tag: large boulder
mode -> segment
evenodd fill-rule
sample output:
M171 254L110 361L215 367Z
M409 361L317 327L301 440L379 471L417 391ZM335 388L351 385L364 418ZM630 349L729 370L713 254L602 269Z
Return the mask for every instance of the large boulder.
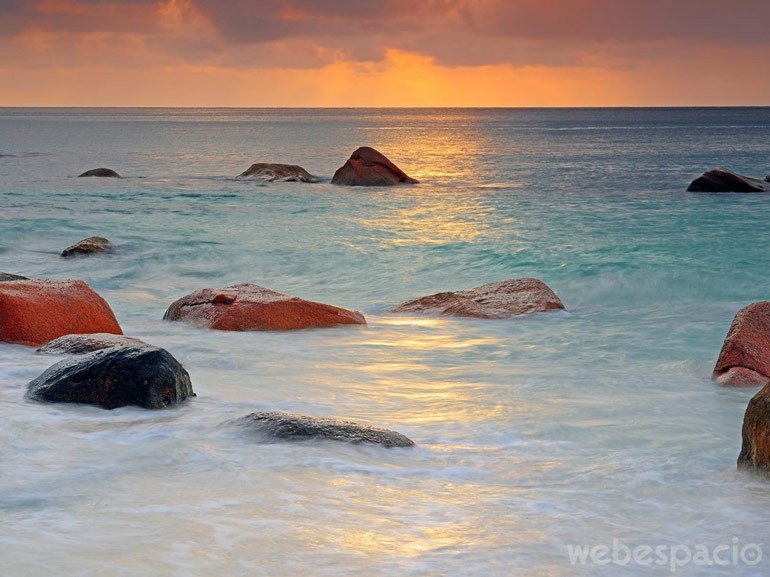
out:
M150 409L161 409L175 405L189 397L195 396L188 373L172 355L163 349L150 346L117 346L69 358L58 362L28 384L27 396L32 399L45 402L78 403L96 405L106 409L112 409L124 406L134 405Z
M770 183L766 180L761 180L735 173L725 168L716 168L706 172L696 179L692 181L687 190L693 192L765 192L770 191Z
M525 278L500 281L463 291L442 292L408 301L394 308L389 312L400 313L410 313L491 319L499 319L513 316L564 309L564 306L556 294L542 281L532 278Z
M271 440L296 440L325 439L346 442L356 444L363 443L378 444L389 448L396 447L414 447L414 442L405 436L395 431L369 426L347 421L328 418L313 417L281 412L256 412L237 420L238 424Z
M122 331L108 303L84 282L79 280L62 280L36 279L34 280L20 280L0 283L0 341L33 346L38 346L61 336L74 333L101 333L122 334Z
M247 170L240 174L237 178L252 178L266 182L280 181L283 182L304 182L309 183L320 182L319 178L310 174L303 168L297 165L293 165L270 163L254 163Z
M351 186L385 186L403 184L415 184L419 182L406 174L381 153L371 147L361 147L354 151L346 163L335 172L332 179L332 184Z
M107 168L96 168L87 171L79 175L79 177L105 177L120 178L120 175L115 171L111 169Z
M93 236L82 240L62 251L61 256L64 257L68 257L82 255L88 255L98 253L108 252L112 250L113 246L109 240L103 237Z
M26 277L22 276L8 273L0 272L0 282L12 281L21 280L30 280Z
M770 302L763 301L747 305L737 313L729 329L718 358L712 376L720 385L731 386L761 385L770 380Z
M164 320L181 321L208 328L233 331L273 331L328 327L349 324L366 324L364 316L359 312L321 303L305 300L278 292L254 284L241 284L220 289L208 288L198 290L172 303L164 315Z
M742 447L738 459L738 464L740 468L750 469L767 473L770 472L770 382L756 393L749 403L745 412L742 430Z
M39 347L36 351L37 353L58 355L63 354L81 354L118 346L150 346L139 339L125 336L106 333L96 333L94 334L71 334L60 337L46 343Z

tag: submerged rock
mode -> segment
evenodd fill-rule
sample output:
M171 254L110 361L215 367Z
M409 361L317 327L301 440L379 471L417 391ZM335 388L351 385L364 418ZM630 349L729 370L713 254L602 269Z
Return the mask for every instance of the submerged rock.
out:
M512 316L564 309L564 306L556 294L542 281L532 278L524 278L501 281L462 291L438 293L409 301L394 308L389 312L428 314L489 319L499 319Z
M109 240L102 237L94 236L82 240L62 251L61 256L64 257L68 257L80 255L86 255L111 251L113 246Z
M403 184L415 184L419 182L407 175L380 152L370 147L361 147L354 151L345 164L336 171L332 179L332 184L351 186L385 186Z
M737 313L729 329L718 358L712 376L719 384L726 386L739 386L762 385L770 380L770 302L762 301L746 306Z
M246 178L250 177L267 182L279 181L288 182L304 182L309 183L320 182L319 178L310 174L302 167L295 165L268 163L255 163L236 178Z
M96 168L87 171L79 175L79 177L105 177L120 178L120 175L115 171L111 169L107 168Z
M742 447L737 461L738 467L766 473L770 472L770 382L756 393L749 403L745 412L742 430Z
M84 282L79 280L64 280L34 279L0 283L0 341L31 346L38 346L61 336L70 334L97 333L123 334L121 329L107 302Z
M164 315L164 320L181 321L208 328L233 331L266 331L329 327L348 324L367 324L364 316L359 312L321 303L305 300L251 284L242 284L219 289L208 288L198 290L172 303Z
M0 282L10 281L23 280L30 280L26 277L22 276L8 273L0 272Z
M364 443L378 444L387 447L413 447L415 443L405 436L397 432L347 421L328 418L313 417L281 412L256 412L239 419L237 423L263 435L271 439L290 440L324 439L347 442L355 444Z
M767 180L761 180L735 173L725 168L715 168L704 173L703 175L692 181L687 190L693 192L763 192L770 191L770 185Z
M108 409L132 405L153 409L167 408L195 395L187 372L172 355L163 349L149 346L117 346L66 359L50 367L28 385L27 397L44 402L78 403L95 405Z
M118 346L151 346L138 339L125 336L106 333L96 333L94 334L71 334L63 336L48 342L39 347L36 352L44 354L81 354Z

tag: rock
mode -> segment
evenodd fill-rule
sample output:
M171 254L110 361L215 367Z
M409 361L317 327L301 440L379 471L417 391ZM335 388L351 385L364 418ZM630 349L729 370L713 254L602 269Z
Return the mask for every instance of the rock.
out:
M7 273L0 272L0 282L10 281L23 280L29 280L28 278L23 276Z
M79 177L105 177L120 178L120 175L115 171L111 169L107 168L96 168L87 171L79 175Z
M101 333L122 334L122 330L108 304L84 282L79 280L61 280L35 279L0 283L0 341L33 346L38 346L66 334Z
M108 252L112 250L113 246L108 239L101 237L95 236L84 239L62 251L61 256L64 257L68 257L80 255L85 255L97 253Z
M32 399L45 402L79 403L96 405L108 409L131 405L152 409L167 408L195 395L187 372L172 355L163 349L149 346L117 346L62 360L51 367L28 384L27 396Z
M687 190L693 192L763 192L770 191L770 184L765 180L760 180L735 173L725 168L716 168L706 172L691 183Z
M280 412L256 412L237 420L238 424L272 439L288 440L326 439L346 442L355 444L366 443L378 444L387 447L413 447L415 443L405 436L397 432L341 420L313 417Z
M770 380L770 302L763 301L747 305L737 313L729 329L714 369L712 376L720 385L729 386L761 385Z
M482 318L483 319L499 319L512 316L564 309L564 306L556 294L542 281L532 278L499 281L464 291L438 293L405 302L389 311L396 313L413 313Z
M242 284L220 289L200 289L172 303L164 315L165 320L179 320L199 326L220 330L239 331L257 331L288 330L327 327L346 324L366 324L364 316L359 312L294 297L252 284Z
M387 158L375 149L368 147L361 147L354 151L345 164L336 171L332 179L332 184L351 186L383 186L403 184L415 184L419 182L408 176Z
M749 403L745 412L742 430L742 447L737 461L738 467L766 473L770 472L770 382L756 393Z
M121 335L117 335L105 333L97 333L93 334L71 334L60 337L44 344L36 350L37 353L50 354L81 354L118 346L151 346L138 339Z
M267 182L279 181L286 182L304 182L309 183L320 182L319 178L310 174L303 168L296 165L292 165L269 163L255 163L248 169L239 175L237 178L243 178L252 177Z

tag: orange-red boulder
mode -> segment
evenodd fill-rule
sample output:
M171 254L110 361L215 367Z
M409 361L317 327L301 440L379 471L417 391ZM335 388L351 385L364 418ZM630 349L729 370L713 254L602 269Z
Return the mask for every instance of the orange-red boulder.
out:
M273 331L328 327L347 324L366 324L364 316L359 312L325 304L301 299L252 284L243 284L219 289L200 289L172 303L164 315L164 319L184 321L195 325L219 330L240 331Z
M745 412L742 430L742 447L738 459L738 467L765 472L770 471L770 383L761 388L750 401Z
M392 309L393 313L409 313L428 314L489 319L499 319L512 316L564 309L564 305L553 291L542 281L532 278L523 278L500 281L463 291L437 293L406 302Z
M770 380L770 302L764 301L748 305L737 313L728 332L714 369L712 377L721 385L734 386L763 385Z
M403 184L415 184L419 182L407 175L380 152L370 147L361 147L354 151L346 163L335 172L332 179L332 184L351 186L385 186Z
M0 341L33 346L37 346L64 335L74 333L101 333L122 334L122 330L108 304L84 282L79 280L60 280L37 279L9 281L0 283Z

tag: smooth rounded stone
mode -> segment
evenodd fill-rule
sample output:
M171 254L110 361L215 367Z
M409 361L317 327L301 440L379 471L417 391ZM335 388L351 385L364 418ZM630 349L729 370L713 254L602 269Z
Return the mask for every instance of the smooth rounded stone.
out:
M247 170L240 174L237 178L254 178L266 182L280 181L283 182L298 182L313 183L321 181L318 177L312 175L303 168L297 165L293 165L270 163L254 163Z
M99 333L122 334L122 330L107 302L82 280L67 280L33 279L0 283L0 341L31 346L38 346L61 336L71 334Z
M753 386L765 384L770 378L770 302L762 301L746 306L737 313L729 329L718 357L712 376L722 386Z
M324 439L347 442L355 444L364 443L378 444L389 448L396 447L414 447L414 442L405 436L395 431L379 428L342 420L307 416L281 412L256 412L235 421L239 424L270 439L281 440L295 440Z
M106 333L96 333L94 334L71 334L60 337L42 345L35 352L45 354L81 354L118 346L151 346L139 339L121 335L117 335Z
M111 169L107 168L96 168L87 171L79 175L79 177L105 177L120 178L120 175L115 171Z
M349 324L367 324L364 316L359 312L321 303L305 300L251 284L241 284L219 289L207 288L198 290L172 303L164 315L164 320L181 321L202 327L230 331L275 331L330 327Z
M331 184L350 186L387 186L403 184L415 184L419 182L408 176L379 151L369 147L361 147L354 151L347 162L334 173Z
M12 281L21 280L30 280L26 277L22 276L8 273L0 272L0 282Z
M28 385L27 396L32 399L44 402L92 404L107 409L112 409L124 406L138 406L149 409L162 409L178 404L187 398L195 396L188 373L176 359L164 349L148 346L116 346L65 359L50 367Z
M691 192L765 192L770 191L770 185L767 180L761 180L736 173L725 168L716 168L708 171L696 179L692 181L687 190Z
M556 294L542 281L532 278L498 281L467 290L452 292L443 292L418 298L401 304L389 311L395 313L410 313L491 319L499 319L520 315L564 309L565 307Z
M113 246L109 240L103 237L93 236L82 240L62 251L61 256L64 257L68 257L82 255L88 255L98 253L108 252L112 250Z
M770 472L770 383L768 383L758 391L750 401L745 412L742 430L742 447L737 461L738 467L766 473Z

